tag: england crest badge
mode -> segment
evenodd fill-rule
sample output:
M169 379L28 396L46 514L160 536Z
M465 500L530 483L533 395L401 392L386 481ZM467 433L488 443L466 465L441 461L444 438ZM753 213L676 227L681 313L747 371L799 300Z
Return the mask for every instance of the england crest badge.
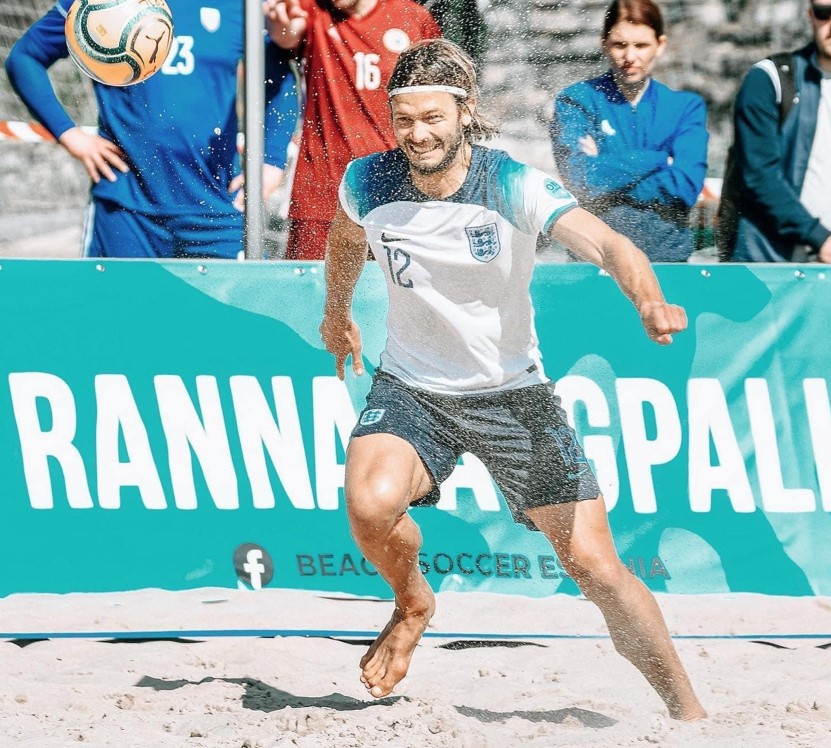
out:
M487 225L466 227L465 230L467 235L472 256L477 260L484 263L492 260L499 254L501 247L498 230L496 223L485 224Z
M385 412L384 407L379 409L368 409L363 412L359 421L360 425L367 426L377 423L383 419Z

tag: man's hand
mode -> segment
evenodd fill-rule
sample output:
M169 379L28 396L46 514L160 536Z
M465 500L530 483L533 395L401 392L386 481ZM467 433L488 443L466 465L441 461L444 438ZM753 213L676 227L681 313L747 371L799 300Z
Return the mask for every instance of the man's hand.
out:
M823 244L820 248L817 257L818 262L827 264L831 264L831 237L829 237Z
M266 19L267 29L272 40L280 46L289 49L295 49L306 29L308 21L308 13L302 7L299 0L265 0L262 7Z
M687 317L685 311L682 307L661 301L645 302L639 310L642 323L647 335L658 344L667 345L672 342L672 334L687 329Z
M579 138L578 142L581 152L590 157L597 157L599 154L599 150L595 140L591 135L587 134Z
M347 356L352 355L352 366L354 373L358 376L363 375L364 371L362 360L362 346L360 330L358 325L348 317L337 316L326 312L319 330L326 350L334 355L336 360L336 372L339 379L343 382L345 375L345 364Z
M120 148L111 141L99 135L86 133L81 128L76 126L68 130L61 135L58 141L73 157L81 161L94 184L99 183L102 176L111 182L116 182L116 176L111 167L114 167L123 173L129 172L129 168L124 159L124 154Z
M282 183L284 172L283 170L275 166L267 164L263 164L262 173L262 184L263 202L267 201L272 194L277 190ZM244 201L245 197L243 188L245 180L243 174L238 174L231 181L228 188L228 192L232 194L238 191L238 194L234 197L233 204L235 208L241 212L244 212Z

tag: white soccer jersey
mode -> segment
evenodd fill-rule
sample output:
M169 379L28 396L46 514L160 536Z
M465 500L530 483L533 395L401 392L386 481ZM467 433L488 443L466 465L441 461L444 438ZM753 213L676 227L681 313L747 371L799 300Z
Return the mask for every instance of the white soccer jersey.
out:
M537 234L548 230L559 217L577 204L573 196L554 180L538 170L512 160L505 152L473 145L470 168L462 187L453 195L442 200L427 197L413 186L406 157L398 149L376 154L350 162L340 186L340 203L349 217L364 228L372 251L385 275L389 291L388 336L380 367L413 386L444 394L469 394L516 388L547 381L542 368L529 289L534 267Z

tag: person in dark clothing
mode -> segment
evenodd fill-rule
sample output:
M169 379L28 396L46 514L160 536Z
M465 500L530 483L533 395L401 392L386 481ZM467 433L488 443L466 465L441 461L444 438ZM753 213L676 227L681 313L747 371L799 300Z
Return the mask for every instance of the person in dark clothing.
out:
M464 49L476 63L477 67L481 65L485 47L486 26L476 0L418 0L434 17L444 37L454 42Z
M780 101L783 90L778 70L770 59L755 64L745 77L736 100L735 115L735 163L739 216L735 246L731 259L740 262L797 262L814 260L831 264L831 0L811 3L808 13L813 32L813 42L792 54L795 89L794 102L781 125L779 121Z

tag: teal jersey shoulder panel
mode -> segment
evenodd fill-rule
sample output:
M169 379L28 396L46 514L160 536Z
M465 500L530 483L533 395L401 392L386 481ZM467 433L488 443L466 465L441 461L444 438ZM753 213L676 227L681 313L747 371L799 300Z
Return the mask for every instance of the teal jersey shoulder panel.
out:
M457 192L441 202L482 206L497 213L518 230L528 235L548 229L562 213L576 205L576 199L557 182L542 172L514 160L503 151L473 145L470 168L463 184ZM358 223L370 212L384 205L395 202L429 202L435 200L420 192L413 184L407 160L403 153L398 149L370 155L354 161L347 168L341 191L344 210Z

